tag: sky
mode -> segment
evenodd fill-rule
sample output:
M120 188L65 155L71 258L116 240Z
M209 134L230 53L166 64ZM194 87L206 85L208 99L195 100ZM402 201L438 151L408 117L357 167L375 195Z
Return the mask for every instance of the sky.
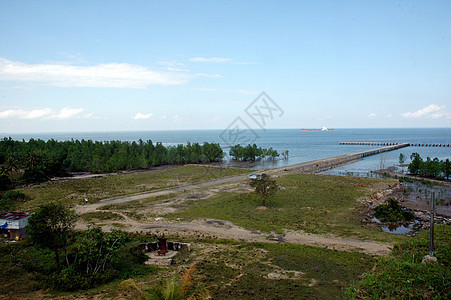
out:
M0 133L210 129L225 129L239 122L250 128L371 128L451 127L451 1L145 1L26 1L0 0Z

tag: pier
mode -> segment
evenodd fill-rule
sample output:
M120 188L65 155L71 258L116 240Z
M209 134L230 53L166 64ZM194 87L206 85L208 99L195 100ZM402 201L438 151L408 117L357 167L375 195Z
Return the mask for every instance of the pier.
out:
M408 145L406 146L402 146L405 147L409 146L416 147L451 147L451 143L405 143L385 142L341 142L338 144L343 145L360 145L381 146L387 146L404 145Z
M361 160L365 157L406 147L414 146L421 147L451 147L451 144L447 143L407 143L385 142L340 142L339 145L357 145L380 146L384 146L382 147L343 155L306 162L296 164L272 169L272 171L288 170L300 173L316 173L351 163Z
M359 152L352 154L355 155L356 155L361 158L368 156L374 155L380 153L396 150L402 148L407 147L410 145L407 143L394 143L396 144L386 146L381 148L373 149Z
M391 151L410 146L410 143L390 143L390 145L374 149L348 154L333 157L307 162L302 163L289 166L281 167L281 168L299 173L315 173L338 167L344 165L361 160L365 157L385 152Z

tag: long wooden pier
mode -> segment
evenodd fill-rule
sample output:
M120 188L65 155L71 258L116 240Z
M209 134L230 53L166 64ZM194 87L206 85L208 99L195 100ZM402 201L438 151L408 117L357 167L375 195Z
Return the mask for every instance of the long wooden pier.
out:
M281 167L281 168L294 171L300 173L315 173L326 170L338 167L347 164L361 160L364 157L381 153L395 150L401 148L407 147L410 145L407 143L396 143L396 144L354 153L337 156L308 162L301 163L294 165Z
M407 143L396 143L396 144L383 147L375 149L368 150L355 153L353 154L358 156L361 158L368 156L373 155L380 153L391 151L401 148L407 147L410 145Z
M338 144L343 145L361 145L382 146L386 146L403 145L407 145L402 147L406 147L408 146L421 147L451 147L451 143L405 143L385 142L341 142Z

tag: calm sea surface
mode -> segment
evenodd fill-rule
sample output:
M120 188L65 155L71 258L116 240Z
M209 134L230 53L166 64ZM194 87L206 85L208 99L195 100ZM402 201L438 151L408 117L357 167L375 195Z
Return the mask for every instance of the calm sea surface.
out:
M431 143L451 143L451 128L422 129L337 129L333 131L321 132L303 132L299 129L274 129L249 131L238 138L235 132L220 130L192 130L158 131L103 132L95 132L85 133L79 132L67 133L1 134L1 136L8 137L18 140L41 139L45 140L52 139L63 141L72 139L100 141L120 140L124 141L151 140L155 143L160 142L166 145L172 145L199 142L220 143L226 153L230 144L254 142L259 146L265 148L271 147L281 152L285 150L289 150L289 159L263 163L258 167L265 168L276 167L293 164L371 149L378 146L339 145L339 142L390 142ZM340 174L344 172L356 172L360 173L378 169L382 165L386 167L392 166L398 163L399 154L402 153L409 157L413 152L417 152L424 158L428 157L442 159L451 158L451 148L435 147L408 147L393 151L368 157L361 161L328 171L329 174Z

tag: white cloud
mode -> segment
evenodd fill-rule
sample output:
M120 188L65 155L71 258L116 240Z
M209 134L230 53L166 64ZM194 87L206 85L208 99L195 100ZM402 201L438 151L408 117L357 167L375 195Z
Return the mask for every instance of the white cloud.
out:
M219 63L223 63L232 61L233 60L229 58L213 57L208 57L210 58L204 57L193 57L195 58L190 58L189 61L196 62L202 62Z
M0 114L0 119L14 118L27 119L38 119L46 116L50 114L51 114L52 110L50 108L47 108L43 109L37 109L29 111L25 111L21 109L15 110L11 110L1 111Z
M13 81L32 82L50 86L67 87L131 88L145 88L151 85L174 85L186 83L193 77L188 74L183 74L176 72L171 72L153 71L143 66L123 63L111 63L86 66L80 66L54 63L46 64L29 64L0 58L0 81Z
M200 77L205 77L216 78L223 77L222 75L216 74L212 74L200 73L196 73L195 76Z
M50 108L47 108L43 109L37 109L27 112L24 113L23 118L26 119L38 119L46 116L50 114L51 114L52 110Z
M152 113L144 114L140 112L138 113L133 117L131 118L135 120L140 120L147 119L151 118L153 115Z
M28 111L22 110L24 109L12 110L0 111L0 119L14 118L25 119L55 119L60 120L72 118L76 117L81 118L89 118L93 116L93 112L82 116L79 115L83 112L83 108L64 108L57 112L54 111L50 108L46 108L44 109L36 109Z
M4 119L14 117L20 114L20 111L14 110L7 110L5 111L1 111L0 114L0 119Z
M427 106L423 108L422 108L415 112L407 112L402 114L403 117L408 118L417 118L425 116L429 116L433 118L440 118L444 116L449 115L449 113L445 111L445 107L444 106L440 106L433 104L431 104Z
M209 92L218 91L218 89L205 87L198 87L194 88L191 88L191 90L202 91Z
M377 117L377 114L375 113L370 113L369 115L368 113L368 118L371 118L372 119Z
M59 111L59 112L48 117L50 119L55 119L62 120L76 117L82 113L84 109L80 108L64 108Z

